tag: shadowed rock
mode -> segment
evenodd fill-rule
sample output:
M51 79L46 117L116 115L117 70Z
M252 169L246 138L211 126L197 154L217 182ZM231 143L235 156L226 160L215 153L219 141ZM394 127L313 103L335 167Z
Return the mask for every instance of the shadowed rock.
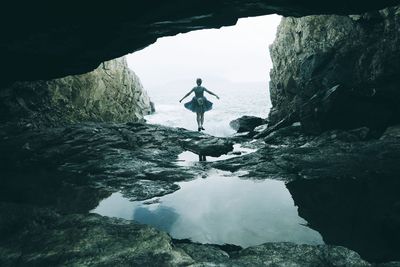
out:
M85 215L74 215L61 216L49 210L34 209L30 207L13 205L0 205L0 211L2 215L0 221L0 232L2 236L0 244L0 266L13 266L17 263L22 266L140 266L186 266L194 262L184 251L175 249L171 243L171 238L166 234L151 227L120 219L103 217L95 214ZM8 213L10 216L5 218L2 216Z
M46 1L33 2L25 0L16 2L9 1L2 6L3 14L0 19L0 29L2 33L0 44L0 56L3 65L0 83L7 81L48 79L83 73L93 70L102 62L119 57L147 46L163 36L171 36L179 33L208 28L218 28L222 26L235 24L238 18L276 13L288 16L301 16L313 14L353 14L397 4L398 0L367 1L355 0L351 1L341 0L324 2L312 0L290 0L286 1L254 0L236 1L232 0L214 1L209 0L205 1L192 0L188 1L175 0L167 1L118 1L99 3L86 2L75 5L65 1L54 3Z
M400 244L400 196L398 192L400 181L397 176L388 176L384 174L377 174L370 172L367 168L365 176L343 177L337 177L329 179L298 180L288 183L287 187L299 209L299 215L308 221L308 226L320 233L327 244L344 246L356 251L365 259L372 262L385 262L399 260Z
M357 253L342 247L301 245L290 243L268 243L244 249L237 247L233 250L226 248L230 246L202 245L188 242L174 242L167 234L157 230L152 227L121 219L103 217L95 214L82 215L74 214L62 216L48 209L39 209L28 206L9 204L0 204L0 214L9 216L0 216L0 233L2 237L0 244L0 264L5 267L18 265L43 266L74 266L79 265L102 266L190 266L213 266L217 265L226 266L289 266L344 266L371 266L367 262L363 261Z

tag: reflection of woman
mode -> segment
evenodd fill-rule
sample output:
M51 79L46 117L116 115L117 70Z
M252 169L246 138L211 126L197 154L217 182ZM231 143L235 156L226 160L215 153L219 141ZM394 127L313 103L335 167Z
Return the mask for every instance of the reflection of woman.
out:
M204 96L204 91L210 94L215 96L218 100L219 98L217 95L212 92L201 86L202 80L199 78L196 80L197 86L195 87L182 98L179 102L180 102L188 96L194 91L195 95L190 102L185 103L184 105L185 107L193 112L196 112L197 116L198 131L205 130L203 127L204 119L204 113L207 111L211 110L212 108L213 103L207 100Z

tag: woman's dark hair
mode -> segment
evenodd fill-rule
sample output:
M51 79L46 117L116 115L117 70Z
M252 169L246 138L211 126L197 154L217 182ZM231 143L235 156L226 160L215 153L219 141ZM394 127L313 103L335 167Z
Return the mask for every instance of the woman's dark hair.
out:
M201 78L197 78L196 81L196 82L199 86L200 84L201 86L202 80Z

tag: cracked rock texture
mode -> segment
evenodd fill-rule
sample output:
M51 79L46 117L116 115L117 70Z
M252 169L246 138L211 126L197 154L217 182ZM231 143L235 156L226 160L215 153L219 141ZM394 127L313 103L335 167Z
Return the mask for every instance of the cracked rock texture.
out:
M400 99L400 48L400 6L367 13L348 16L326 15L310 16L299 18L284 18L279 26L276 40L270 48L274 66L271 72L270 92L273 106L269 118L272 124L276 123L290 114L295 113L306 131L319 133L324 130L335 129L349 129L365 126L383 131L386 126L399 122L400 112L398 103ZM321 100L311 104L307 102L313 97ZM327 92L332 88L337 89L331 92ZM340 84L340 88L334 87Z
M0 203L0 232L2 236L0 243L0 265L5 267L12 266L178 266L371 266L356 253L343 247L325 246L298 245L291 243L268 243L244 249L238 248L234 251L225 251L224 246L206 245L191 243L174 242L169 235L152 227L121 219L104 217L96 214L71 214L62 216L50 209L39 208L30 206Z
M43 206L54 206L59 210L67 212L94 208L99 199L113 192L120 191L128 198L132 200L141 200L172 193L180 188L174 182L193 179L197 175L201 174L201 170L178 167L175 162L179 153L183 152L187 143L191 142L196 149L213 154L232 150L232 143L224 139L189 131L181 128L171 128L162 126L137 123L118 124L104 123L81 123L51 128L42 128L36 129L31 126L26 127L19 124L10 123L0 126L0 148L2 152L0 156L0 172L4 178L0 185L0 200L7 201L15 201L23 203L33 203ZM78 198L82 200L80 205L73 206Z
M34 123L50 125L63 122L94 121L133 122L143 120L143 116L151 112L150 100L139 79L134 72L129 69L125 57L102 63L97 69L87 74L71 76L47 81L23 82L16 82L0 90L0 121L8 121L24 119Z
M186 166L177 165L178 155L185 150L188 142L198 146L196 150L216 153L231 149L231 138L219 138L183 129L137 123L80 123L48 128L35 128L30 125L8 123L0 125L0 210L0 266L221 266L372 266L366 260L377 263L399 260L400 228L398 180L400 152L399 143L399 127L391 127L379 140L367 138L365 128L349 131L330 131L317 137L304 135L298 124L278 130L254 142L245 136L232 138L246 147L258 149L254 152L219 161L202 162ZM212 167L238 172L242 179L283 179L299 210L299 214L309 222L308 227L319 231L328 245L313 246L288 243L267 243L245 249L232 245L197 244L189 241L174 240L166 233L135 222L101 216L89 213L105 198L117 191L130 200L148 200L171 193L179 189L178 181L187 181L201 177ZM381 266L398 266L399 262L385 264Z

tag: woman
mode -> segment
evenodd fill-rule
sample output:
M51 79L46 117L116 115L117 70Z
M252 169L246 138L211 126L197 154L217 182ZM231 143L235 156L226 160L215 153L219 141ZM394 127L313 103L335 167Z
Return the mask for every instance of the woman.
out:
M197 116L198 131L205 130L203 127L204 119L204 113L207 111L211 110L212 108L213 103L207 100L204 96L204 91L210 94L215 96L218 100L219 98L217 95L212 92L201 86L202 82L203 81L199 78L196 80L197 86L195 87L182 98L179 102L180 102L187 97L194 91L195 95L191 101L187 103L184 104L185 107L193 112L196 112Z

